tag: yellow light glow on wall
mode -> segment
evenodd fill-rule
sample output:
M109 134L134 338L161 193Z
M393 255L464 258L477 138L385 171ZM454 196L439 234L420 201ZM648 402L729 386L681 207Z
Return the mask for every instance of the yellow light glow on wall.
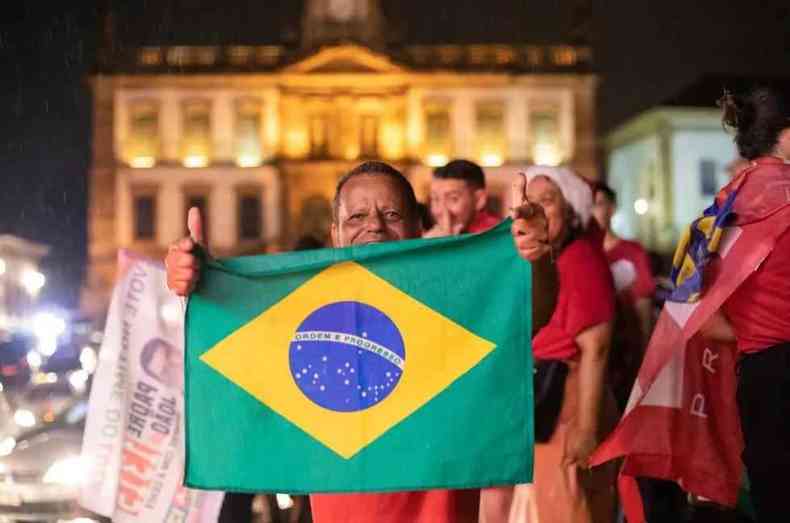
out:
M259 166L262 162L260 155L250 154L240 154L236 159L237 166L245 168L250 167L255 167Z
M488 152L481 155L481 164L486 167L496 167L501 166L504 162L502 155L500 153L492 152Z
M151 156L138 156L130 159L129 163L131 167L136 168L149 168L153 167L156 163L156 159Z
M404 154L404 137L403 126L395 123L384 123L380 132L379 147L382 157L389 160L394 160L403 158Z
M284 151L287 157L298 158L306 156L309 151L308 135L305 128L292 128L287 131L285 135L284 146Z
M538 165L556 166L561 163L561 155L558 147L552 143L538 143L534 145L533 157L534 163Z
M426 162L429 166L434 167L440 167L446 165L448 162L448 157L443 154L429 154L426 158Z
M204 167L208 165L208 160L207 156L203 155L195 154L191 154L184 157L182 164L186 167L191 168L199 168Z
M352 160L356 159L359 155L359 148L354 145L349 145L345 147L344 154L344 158L347 160Z
M236 101L236 108L234 138L235 163L241 167L251 167L259 165L262 159L261 134L261 116L262 102L256 98L243 98Z

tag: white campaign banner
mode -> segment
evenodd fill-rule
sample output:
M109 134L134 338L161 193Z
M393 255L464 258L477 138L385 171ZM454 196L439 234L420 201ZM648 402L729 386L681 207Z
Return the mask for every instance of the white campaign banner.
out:
M179 299L167 290L164 266L123 252L120 256L121 275L114 290L91 393L82 453L89 470L80 495L80 503L84 508L113 519L117 523L216 523L223 498L223 493L192 490L182 486L185 456L183 400L183 309Z

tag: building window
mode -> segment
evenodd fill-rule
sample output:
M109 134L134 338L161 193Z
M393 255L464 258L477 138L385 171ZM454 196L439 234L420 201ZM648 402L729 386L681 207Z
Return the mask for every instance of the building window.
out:
M558 66L571 66L577 63L577 54L575 48L568 46L559 46L554 48L552 53L553 63Z
M139 51L138 56L138 64L145 66L156 66L161 65L162 61L162 52L161 48L157 47L144 47Z
M209 239L210 224L209 203L209 198L206 192L189 191L185 195L185 209L189 209L195 207L199 209L202 220L202 228L203 238L206 243ZM186 223L185 224L185 232L188 236L189 232Z
M715 160L709 159L701 159L699 163L700 183L700 191L703 196L708 197L715 195L718 191L717 168L717 164Z
M462 60L464 51L461 46L451 45L439 46L436 51L438 56L439 62L443 65L453 65L458 63Z
M547 109L531 113L530 118L530 125L532 133L532 156L534 164L543 165L558 165L562 160L561 156L559 136L559 115L557 110Z
M195 64L203 66L211 66L216 63L218 55L218 48L211 46L199 46L192 48L192 59Z
M248 99L239 101L236 106L235 137L235 151L236 163L241 167L251 167L260 165L262 159L261 136L261 104L258 100L252 99Z
M449 107L437 104L426 107L425 114L425 135L426 159L429 164L435 166L439 166L444 164L452 154L451 129L451 121Z
M500 165L504 162L505 140L504 117L504 103L495 101L493 102L484 102L477 105L476 110L477 150L480 161L485 166L496 166Z
M309 121L310 145L310 153L313 158L323 158L328 156L328 121L326 116L322 115L313 115Z
M259 194L250 192L240 194L238 200L238 237L240 241L256 241L260 240L262 231L262 202Z
M139 194L134 196L134 237L136 241L151 241L155 239L156 233L156 198L154 194Z
M272 66L278 64L283 53L283 48L279 46L258 46L256 49L256 60L259 65Z
M232 46L227 49L227 55L229 63L235 66L246 65L252 56L253 52L253 48L249 46Z
M211 155L211 146L212 142L211 131L211 105L209 101L203 100L191 100L184 102L182 108L183 113L182 138L182 160L185 167L203 167L208 165Z
M332 207L330 201L322 195L313 194L303 200L300 213L298 229L301 237L308 236L318 240L322 243L328 238L332 220Z
M155 101L147 100L140 100L130 103L129 140L126 153L130 166L140 168L153 167L158 159L159 147L159 106Z
M497 65L504 66L514 64L516 61L516 52L514 48L509 46L497 46L495 49L495 60Z
M182 46L170 47L167 52L166 59L169 65L174 66L182 66L189 65L190 60L189 51L188 47Z
M373 115L366 115L361 117L360 124L360 153L362 157L370 158L378 156L378 118Z
M468 64L475 66L487 64L489 57L490 46L482 45L472 45L467 48Z

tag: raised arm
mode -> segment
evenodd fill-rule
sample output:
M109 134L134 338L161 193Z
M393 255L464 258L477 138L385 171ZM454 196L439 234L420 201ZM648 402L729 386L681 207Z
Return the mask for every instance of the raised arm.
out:
M532 295L533 313L533 335L550 321L556 304L559 287L557 271L551 255L551 249L548 239L548 226L545 214L541 206L529 201L526 196L526 177L520 173L512 182L512 189L511 200L513 206L510 214L513 221L511 231L516 249L520 257L532 263L533 277Z

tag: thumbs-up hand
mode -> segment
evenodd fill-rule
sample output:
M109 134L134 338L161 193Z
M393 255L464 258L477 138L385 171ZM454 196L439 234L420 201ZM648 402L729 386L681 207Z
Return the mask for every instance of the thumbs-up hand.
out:
M526 176L520 172L513 181L511 188L511 204L510 215L513 220L511 231L517 251L523 259L533 262L538 260L551 251L548 235L548 223L542 207L529 201L526 195L526 187L527 183Z
M190 235L174 242L169 246L168 253L165 259L165 263L167 274L167 282L168 288L180 296L186 296L194 290L200 274L200 262L193 252L196 245L204 246L203 237L202 219L198 208L194 207L188 210L187 224Z

